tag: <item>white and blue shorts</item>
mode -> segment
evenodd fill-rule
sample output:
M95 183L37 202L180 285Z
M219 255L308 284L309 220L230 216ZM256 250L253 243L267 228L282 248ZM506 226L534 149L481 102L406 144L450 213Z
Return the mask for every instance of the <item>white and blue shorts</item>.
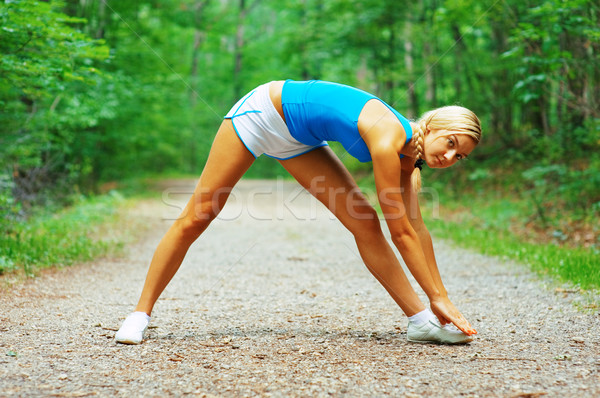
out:
M235 130L239 138L255 158L263 154L278 159L283 160L295 157L314 149L327 144L324 142L319 145L306 145L296 140L291 134L285 122L275 108L269 94L269 82L258 87L239 100L227 114L224 119L231 119Z

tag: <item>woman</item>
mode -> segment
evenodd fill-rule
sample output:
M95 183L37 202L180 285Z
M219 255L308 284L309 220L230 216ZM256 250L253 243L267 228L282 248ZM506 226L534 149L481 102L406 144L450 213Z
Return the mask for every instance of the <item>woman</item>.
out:
M229 192L257 157L263 154L276 158L297 181L333 212L354 237L363 261L409 318L407 335L410 342L468 343L476 332L449 299L438 270L431 239L419 212L408 214L405 210L418 206L417 194L420 189L420 170L423 162L434 168L448 167L467 156L479 142L481 135L480 122L472 112L462 107L445 107L426 113L419 121L412 123L375 96L352 87L321 81L296 82L287 80L272 82L258 87L239 101L226 116L216 135L206 164L193 195L179 219L175 221L161 241L153 257L136 311L129 315L116 335L117 343L139 344L148 325L154 304L181 264L188 249L218 214L227 200L224 190ZM429 298L431 311L425 307L410 284L382 231L377 213L364 196L347 170L327 145L328 140L339 141L349 153L361 161L372 161L379 202L395 244L411 272Z

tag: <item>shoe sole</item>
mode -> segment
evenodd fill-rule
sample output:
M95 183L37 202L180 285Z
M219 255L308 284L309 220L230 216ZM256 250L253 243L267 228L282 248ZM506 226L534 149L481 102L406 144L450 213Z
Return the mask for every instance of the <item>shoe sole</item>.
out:
M116 339L116 342L122 344L133 345L137 345L141 344L141 341L125 340L120 340Z
M408 341L412 343L426 344L447 345L465 345L470 343L474 340L473 339L469 340L470 341L458 342L444 342L433 340L416 340L409 338L407 338Z
M429 340L414 339L409 336L407 330L407 339L409 342L425 344L433 344L456 345L463 345L468 344L473 341L473 337L465 335L464 333L460 333L461 337L463 337L463 341L441 341L437 339L427 339ZM430 324L434 327L440 330L444 331L444 329L433 322L429 321ZM464 336L466 336L467 340L464 340Z

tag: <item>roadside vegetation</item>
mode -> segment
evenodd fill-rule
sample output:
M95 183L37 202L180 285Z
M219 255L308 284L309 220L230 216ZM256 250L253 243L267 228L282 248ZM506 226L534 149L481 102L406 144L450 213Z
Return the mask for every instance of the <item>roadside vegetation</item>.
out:
M571 284L575 287L583 290L600 288L600 252L597 245L588 244L599 236L596 226L582 224L583 230L572 230L574 236L566 236L559 224L567 222L579 223L568 215L561 217L560 222L544 231L526 223L528 212L520 212L518 208L527 205L526 201L489 198L484 207L481 203L483 198L479 195L463 195L464 205L441 206L439 217L432 217L429 209L425 212L426 222L433 235L439 238L448 239L462 247L471 248L485 254L513 260L523 264L543 276ZM584 235L589 243L582 245L572 242L580 240L580 235ZM488 216L492 217L494 226L484 221Z
M52 209L48 208L40 209L25 221L3 226L3 232L0 236L0 275L5 274L35 276L41 269L56 266L61 267L102 257L120 254L125 244L129 243L139 235L139 226L133 218L127 216L126 211L136 202L126 199L115 191L106 194L92 197L78 197L69 207Z
M484 126L484 139L470 159L451 171L424 171L424 183L439 195L443 218L429 220L435 233L493 254L513 258L584 288L598 287L600 190L600 10L593 0L504 1L500 2L425 0L398 7L398 1L310 0L300 2L289 0L143 0L132 2L90 0L0 1L0 259L0 272L11 272L20 267L28 274L39 265L63 265L103 255L120 246L95 233L118 220L118 208L129 203L114 195L95 197L113 183L128 198L144 175L199 175L218 125L231 105L252 88L267 81L281 79L323 79L353 85L376 94L411 119L430 109L447 104L460 104L478 113ZM249 172L251 178L272 178L282 172L273 160L261 159ZM343 161L358 176L371 175L371 163L361 164L340 152Z
M554 166L538 166L522 171L509 166L505 168L473 162L463 166L464 171L458 175L445 171L429 172L426 177L429 189L424 194L425 209L422 214L433 234L440 238L449 239L460 246L472 248L482 253L507 258L524 264L541 275L572 284L579 289L600 289L600 225L597 221L600 213L597 190L600 183L600 173L587 169L577 172Z

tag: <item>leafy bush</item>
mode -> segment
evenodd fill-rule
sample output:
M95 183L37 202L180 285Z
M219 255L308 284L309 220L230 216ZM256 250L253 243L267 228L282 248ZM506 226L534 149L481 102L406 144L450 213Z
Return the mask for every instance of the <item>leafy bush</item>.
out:
M560 212L563 208L580 217L594 217L597 213L596 204L600 199L600 159L595 159L586 167L582 170L570 169L562 163L548 166L536 166L521 173L528 188L526 192L537 210L539 216L545 225L548 221L546 212L552 209Z
M69 196L73 186L72 182L79 178L82 168L76 163L77 156L73 151L73 144L78 138L76 133L83 117L90 117L89 113L78 112L79 118L66 115L78 105L69 108L65 106L82 93L76 87L85 87L84 92L91 93L96 79L100 74L94 63L108 58L108 47L72 27L86 21L64 14L61 10L66 3L58 1L17 1L3 2L0 8L0 72L3 77L0 81L0 103L4 109L0 116L0 171L14 179L10 197L23 205L23 211L34 205L46 205L48 200L55 202Z
M5 224L0 236L0 273L18 270L23 270L29 275L41 268L52 266L64 266L79 261L90 260L100 255L116 251L120 248L121 240L116 238L117 234L110 232L110 226L115 224L118 220L118 210L123 201L122 197L115 192L105 196L94 198L87 198L81 197L73 207L57 212L46 211L30 218L29 220L11 224L7 229Z

